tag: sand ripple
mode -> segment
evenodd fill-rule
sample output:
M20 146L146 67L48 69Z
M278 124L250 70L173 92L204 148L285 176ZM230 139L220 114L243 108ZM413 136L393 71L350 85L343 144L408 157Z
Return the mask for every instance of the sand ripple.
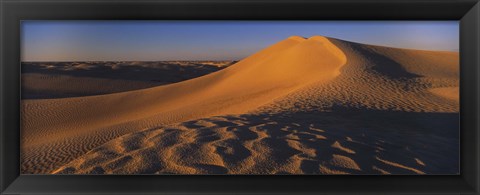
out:
M434 128L427 123L414 128L409 124L421 120L428 120L435 117L432 113L418 114L412 118L401 118L408 113L400 112L395 113L371 111L358 111L347 113L296 113L292 115L235 115L206 118L157 128L126 135L106 143L53 172L59 174L88 174L95 173L118 174L226 174L388 174L436 174L447 171L456 172L458 167L455 129L447 125L459 121L447 121L456 119L446 116L435 116L446 119L443 127L430 131L423 131L422 135L415 132L428 128ZM398 118L392 125L372 124L370 118L387 121ZM301 125L294 123L302 119L307 123ZM431 136L450 137L447 139L437 139ZM438 135L438 130L446 134Z

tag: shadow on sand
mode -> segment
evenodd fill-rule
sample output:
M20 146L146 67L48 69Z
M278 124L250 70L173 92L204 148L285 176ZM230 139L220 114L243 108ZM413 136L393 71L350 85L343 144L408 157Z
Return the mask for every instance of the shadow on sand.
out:
M388 111L360 110L343 110L338 108L331 112L266 114L258 115L243 115L226 119L244 121L245 125L237 127L240 132L248 132L248 127L262 125L262 129L277 143L271 146L278 152L276 162L285 161L294 155L302 156L302 150L294 149L284 141L286 137L294 137L307 148L315 149L315 157L305 157L300 167L304 173L319 173L319 166L332 159L332 155L341 155L352 159L359 166L359 170L346 169L337 166L331 168L343 172L357 174L375 174L384 171L395 174L405 174L420 173L415 170L429 174L457 174L459 170L459 113L423 113ZM326 139L317 139L322 136Z

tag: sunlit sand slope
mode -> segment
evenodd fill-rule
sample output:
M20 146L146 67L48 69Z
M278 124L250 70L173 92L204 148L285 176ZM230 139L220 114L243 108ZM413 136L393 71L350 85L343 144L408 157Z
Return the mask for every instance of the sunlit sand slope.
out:
M135 91L104 95L74 98L39 100L22 100L22 173L48 173L62 165L78 157L93 148L109 140L124 134L157 127L161 125L184 121L196 118L227 114L241 114L251 111L276 99L314 82L328 82L340 74L340 69L346 62L346 55L325 37L313 37L307 40L300 37L290 37L247 58L223 70L211 74L175 84Z

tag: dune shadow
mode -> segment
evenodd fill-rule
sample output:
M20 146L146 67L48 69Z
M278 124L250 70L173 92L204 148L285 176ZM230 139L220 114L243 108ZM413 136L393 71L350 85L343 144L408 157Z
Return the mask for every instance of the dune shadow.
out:
M368 56L368 60L371 61L372 69L376 72L386 76L392 79L406 79L420 77L420 75L408 72L409 71L405 70L401 64L377 52L370 47L361 44L350 42L350 46L356 51L360 53L360 54L364 56Z
M459 113L424 113L389 111L364 110L360 109L356 110L338 108L330 112L305 112L270 114L240 115L244 120L245 126L264 124L260 127L269 137L262 140L263 144L271 146L272 150L269 157L279 164L293 158L302 159L300 169L303 173L310 174L319 173L319 169L333 169L338 172L343 172L353 174L378 174L382 173L405 174L457 174L459 170ZM299 147L292 147L294 142L298 143ZM342 163L350 164L342 167ZM309 153L308 150L314 151Z

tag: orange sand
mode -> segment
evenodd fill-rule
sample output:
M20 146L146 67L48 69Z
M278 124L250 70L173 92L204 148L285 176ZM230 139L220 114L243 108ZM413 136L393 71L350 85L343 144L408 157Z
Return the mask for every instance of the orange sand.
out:
M193 174L217 173L222 174L341 174L345 173L364 174L385 174L458 173L458 137L451 136L458 132L458 97L458 53L409 50L366 45L318 36L307 38L293 36L269 47L227 68L204 76L173 84L139 90L103 95L57 99L22 100L22 173L60 173L157 174L170 173ZM437 121L441 117L449 119Z

